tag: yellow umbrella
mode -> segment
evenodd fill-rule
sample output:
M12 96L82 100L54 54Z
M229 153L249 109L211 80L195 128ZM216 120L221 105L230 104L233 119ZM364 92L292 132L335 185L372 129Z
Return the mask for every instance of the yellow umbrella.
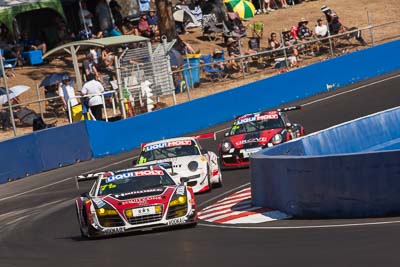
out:
M255 8L253 4L249 1L243 0L224 0L225 3L229 6L230 6L233 11L238 13L241 18L244 19L254 17L255 13Z

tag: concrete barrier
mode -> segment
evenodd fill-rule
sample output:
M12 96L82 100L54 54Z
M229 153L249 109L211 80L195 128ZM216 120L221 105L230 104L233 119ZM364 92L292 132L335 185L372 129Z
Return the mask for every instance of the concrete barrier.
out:
M253 205L274 208L300 218L349 218L382 216L396 214L400 214L400 161L400 116L400 108L395 108L339 125L275 147L264 150L251 156L250 162L252 197Z
M0 184L11 180L62 166L73 164L77 161L89 160L92 156L87 135L85 122L81 122L75 124L43 130L8 140L0 143L0 173Z

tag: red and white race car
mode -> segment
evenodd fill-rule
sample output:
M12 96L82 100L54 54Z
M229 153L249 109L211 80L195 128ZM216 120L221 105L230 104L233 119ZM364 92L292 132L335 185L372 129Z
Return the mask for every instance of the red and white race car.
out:
M142 150L137 162L138 165L143 165L161 163L170 163L172 166L170 173L173 179L178 182L180 178L184 177L188 178L187 185L192 187L195 193L197 193L211 190L214 187L222 186L222 176L217 155L213 152L203 150L198 142L196 137L181 137L179 138L167 139L155 142L148 143L142 146ZM207 138L207 134L202 136L198 138Z
M195 225L197 221L196 206L193 190L185 184L184 178L179 186L164 168L160 166L141 166L133 168L112 172L101 173L93 185L90 191L81 195L76 201L76 208L81 235L88 238L122 233L137 230L150 230L163 227L182 225Z

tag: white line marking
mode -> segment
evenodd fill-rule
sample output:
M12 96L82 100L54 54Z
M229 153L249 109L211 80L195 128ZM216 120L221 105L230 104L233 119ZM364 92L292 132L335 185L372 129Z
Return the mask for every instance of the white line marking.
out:
M211 202L217 199L234 191L246 186L250 185L250 182L244 184L227 191L220 194L210 199L207 199L209 200L202 202L204 203L199 204L199 208L206 205Z
M198 223L198 225L209 227L220 228L241 229L245 229L266 230L278 230L299 229L307 229L328 228L350 227L368 226L373 225L399 224L397 223L400 223L400 221L385 221L381 222L371 222L365 223L343 224L322 225L308 226L266 226L264 227L260 226L256 227L246 226L231 226L218 224L208 224Z
M23 220L29 216L30 215L25 215L23 216L18 218L14 220L8 222L4 225L9 225L14 224L22 220Z
M334 97L349 93L374 85L390 80L400 77L400 75L394 75L396 76L389 77L382 80L377 81L355 88L339 93L323 98L308 102L302 105L303 106L312 105L312 104L324 101Z
M248 200L251 201L251 196L247 196L240 199L229 200L227 201L219 202L209 206L208 207L203 209L203 211L207 211L212 209L216 207L219 207L230 204L230 206L233 206L235 204L245 200L248 201Z
M210 206L209 208L205 209L204 209L201 211L208 212L224 208L232 207L235 206L235 210L237 207L238 209L243 206L251 206L251 199L244 201L238 205L237 206L235 205L236 203L225 204L216 206ZM236 202L239 203L240 201Z
M6 197L0 199L0 202L17 197L40 190L45 188L50 187L54 185L68 181L75 178L76 177L71 177L55 182L39 187L29 190L16 194ZM100 170L105 169L111 166L119 164L123 162L129 161L138 157L137 155L133 157L132 157L116 162L110 164L102 167L87 171L86 173L88 173Z

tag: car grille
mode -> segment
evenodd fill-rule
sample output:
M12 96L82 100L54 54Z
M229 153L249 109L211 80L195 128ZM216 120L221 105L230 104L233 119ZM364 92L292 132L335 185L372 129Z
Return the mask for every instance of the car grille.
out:
M139 216L128 218L127 217L128 222L132 225L142 224L154 222L160 221L162 218L162 213L158 213L160 214L155 214L149 215Z
M98 217L100 225L104 227L114 227L123 226L124 224L124 223L121 218L117 215L114 216Z
M186 214L188 209L187 205L178 205L180 206L169 207L167 215L167 219L171 219L173 218L180 217Z

